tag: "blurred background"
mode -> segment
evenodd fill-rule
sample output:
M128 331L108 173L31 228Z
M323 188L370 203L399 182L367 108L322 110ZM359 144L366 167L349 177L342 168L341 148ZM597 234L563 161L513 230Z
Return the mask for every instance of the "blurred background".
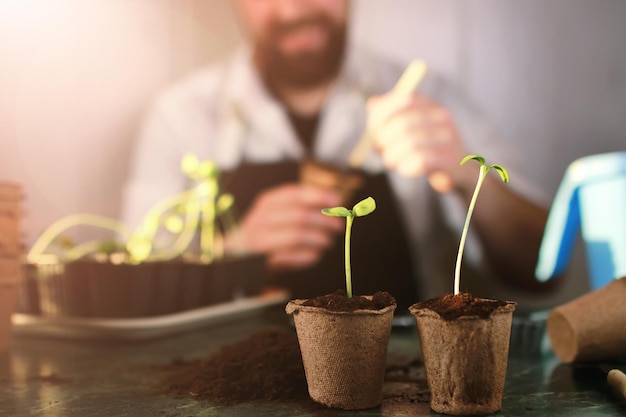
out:
M25 241L29 246L48 225L64 215L85 212L118 217L122 189L141 116L154 94L195 68L225 56L242 39L228 0L0 0L0 179L22 182L26 192ZM548 196L553 196L568 164L580 156L625 149L626 137L626 2L620 0L401 0L354 0L355 13L351 36L405 64L416 57L426 59L433 69L457 81L513 147L522 142L520 149L534 179Z

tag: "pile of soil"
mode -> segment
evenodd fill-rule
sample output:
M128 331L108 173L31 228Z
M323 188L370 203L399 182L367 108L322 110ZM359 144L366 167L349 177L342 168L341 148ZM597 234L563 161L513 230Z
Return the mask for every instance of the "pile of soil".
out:
M159 381L154 393L160 395L170 395L176 398L193 398L210 402L216 405L231 405L253 401L272 401L293 402L316 409L322 406L312 401L309 396L297 337L293 329L276 327L261 330L246 339L224 347L215 354L207 358L190 361L176 360L167 365L158 367L160 372L165 371L166 376ZM390 384L384 395L384 403L409 403L428 402L430 397L421 358L391 357L386 369L385 382Z
M305 374L297 336L293 328L274 327L258 331L248 338L226 346L208 358L189 361L177 360L159 369L167 374L158 383L155 393L159 395L169 395L179 398L190 397L217 405L231 405L254 401L270 401L295 402L308 407L323 407L309 398ZM383 394L385 403L410 403L427 402L430 398L421 358L396 358L386 365L385 380L392 390ZM309 305L328 308L335 311L348 311L352 309L381 309L396 303L395 299L387 292L378 292L371 297L357 296L348 299L344 292L338 292L308 300Z
M354 311L358 309L375 310L380 310L391 305L395 305L396 301L393 296L386 292L376 292L371 297L365 296L354 295L348 298L344 290L338 290L333 293L309 299L302 304L308 306L320 307L331 311L346 312Z
M454 295L450 294L430 299L415 305L419 308L427 308L436 312L440 315L442 319L450 321L454 320L462 316L477 316L481 318L487 318L500 307L507 305L507 301L497 300L492 300L472 297L472 293L464 292Z
M204 400L220 405L230 405L254 400L279 401L294 401L308 399L307 385L296 334L293 330L282 328L270 328L258 332L246 339L224 347L214 355L206 359L184 362L179 360L166 367L171 373L162 380L157 388L160 393L172 395L178 398L189 397Z

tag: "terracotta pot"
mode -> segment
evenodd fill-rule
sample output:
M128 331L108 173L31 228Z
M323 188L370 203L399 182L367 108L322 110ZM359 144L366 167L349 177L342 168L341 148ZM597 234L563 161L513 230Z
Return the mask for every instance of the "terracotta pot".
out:
M6 350L10 347L12 326L10 320L15 309L18 296L18 286L22 279L21 261L22 249L20 228L22 213L21 204L23 197L22 189L20 184L6 181L0 181L0 351Z
M546 328L553 351L560 360L566 363L589 361L600 361L621 358L626 356L626 333L623 329L626 325L626 305L624 301L626 297L626 277L614 280L600 289L588 293L552 310L548 317Z
M17 298L17 282L0 281L0 352L9 349L11 342L11 334L12 330L11 319L14 310L15 302Z
M10 347L12 326L11 323L11 318L15 309L18 293L18 284L21 280L20 260L16 259L10 258L0 256L0 352L6 350Z
M516 303L508 302L485 318L474 316L462 316L452 320L445 320L436 311L415 304L409 309L416 319L427 379L431 394L430 407L434 412L456 415L481 415L495 413L501 409L503 390L507 365L512 316Z
M17 300L18 285L22 278L19 258L15 258L0 256L0 352L9 348L11 341L11 317L13 314Z
M286 312L293 315L298 338L310 396L313 400L326 406L350 410L368 409L378 406L382 400L382 386L384 377L387 348L395 305L379 310L357 310L353 312L334 312L322 308L302 305L306 300L293 300L286 305Z

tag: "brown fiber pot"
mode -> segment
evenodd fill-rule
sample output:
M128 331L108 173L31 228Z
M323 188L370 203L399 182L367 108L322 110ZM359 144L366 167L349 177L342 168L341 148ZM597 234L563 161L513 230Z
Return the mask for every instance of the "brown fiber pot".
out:
M564 363L596 361L607 361L626 357L626 333L623 329L626 325L626 277L614 280L607 285L594 291L590 292L553 309L549 314L546 328L553 352Z
M482 415L495 413L501 409L508 355L512 316L516 303L510 302L499 307L489 317L463 316L453 320L445 320L436 312L428 308L419 307L419 303L410 307L410 312L415 316L428 384L431 392L430 408L435 412L454 415Z
M366 409L378 406L382 400L382 391L388 342L391 330L393 315L396 305L389 306L381 310L357 310L353 312L334 312L322 308L302 305L305 300L293 300L286 305L286 312L293 315L307 381L309 394L314 401L330 407L352 410Z

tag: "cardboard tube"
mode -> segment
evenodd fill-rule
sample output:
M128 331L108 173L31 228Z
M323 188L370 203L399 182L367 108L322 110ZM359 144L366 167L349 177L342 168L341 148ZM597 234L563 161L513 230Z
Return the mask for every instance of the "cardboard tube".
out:
M613 281L606 286L582 296L552 310L549 315L546 329L554 354L564 363L591 361L602 361L626 356L626 303L626 276Z

